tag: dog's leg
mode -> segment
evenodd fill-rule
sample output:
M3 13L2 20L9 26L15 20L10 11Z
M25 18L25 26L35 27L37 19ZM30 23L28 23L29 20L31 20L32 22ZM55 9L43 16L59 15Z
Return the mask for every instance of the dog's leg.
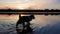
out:
M23 31L25 28L25 22L21 24L23 24Z
M16 23L16 28L18 28L19 23Z
M27 27L30 27L30 22L27 22Z

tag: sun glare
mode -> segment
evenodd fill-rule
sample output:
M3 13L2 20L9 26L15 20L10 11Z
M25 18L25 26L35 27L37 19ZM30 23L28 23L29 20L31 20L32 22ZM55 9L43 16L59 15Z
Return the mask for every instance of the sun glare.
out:
M22 13L21 16L24 16Z
M21 8L19 9L23 9L25 8Z
M30 16L26 14L25 14L21 14L21 16Z

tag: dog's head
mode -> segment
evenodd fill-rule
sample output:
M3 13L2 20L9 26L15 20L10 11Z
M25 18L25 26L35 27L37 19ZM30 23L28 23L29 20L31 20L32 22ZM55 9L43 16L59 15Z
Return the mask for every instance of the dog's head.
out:
M33 19L35 19L35 16L33 15L29 16Z

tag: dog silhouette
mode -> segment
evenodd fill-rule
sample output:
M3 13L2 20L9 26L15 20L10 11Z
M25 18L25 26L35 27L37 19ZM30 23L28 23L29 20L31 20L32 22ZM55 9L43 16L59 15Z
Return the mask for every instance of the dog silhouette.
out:
M17 22L16 27L20 24L26 25L25 24L26 21L28 27L29 24L30 26L30 21L32 21L32 19L35 19L34 15L29 15L31 16L19 16L19 20Z
M34 15L27 16L23 16L19 15L19 19L16 24L16 28L18 28L19 23L20 24L23 24L23 33L25 31L25 33L24 34L27 32L32 31L32 29L30 27L30 21L32 21L32 19L35 19ZM25 29L24 31L25 25L25 21L27 24L26 28L27 26L27 28L26 32ZM17 31L18 31L19 30L17 30Z

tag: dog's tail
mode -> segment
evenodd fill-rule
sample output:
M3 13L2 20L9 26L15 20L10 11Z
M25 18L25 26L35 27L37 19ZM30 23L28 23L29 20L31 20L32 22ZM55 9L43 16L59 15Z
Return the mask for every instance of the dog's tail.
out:
M19 19L21 16L21 14L19 14Z

